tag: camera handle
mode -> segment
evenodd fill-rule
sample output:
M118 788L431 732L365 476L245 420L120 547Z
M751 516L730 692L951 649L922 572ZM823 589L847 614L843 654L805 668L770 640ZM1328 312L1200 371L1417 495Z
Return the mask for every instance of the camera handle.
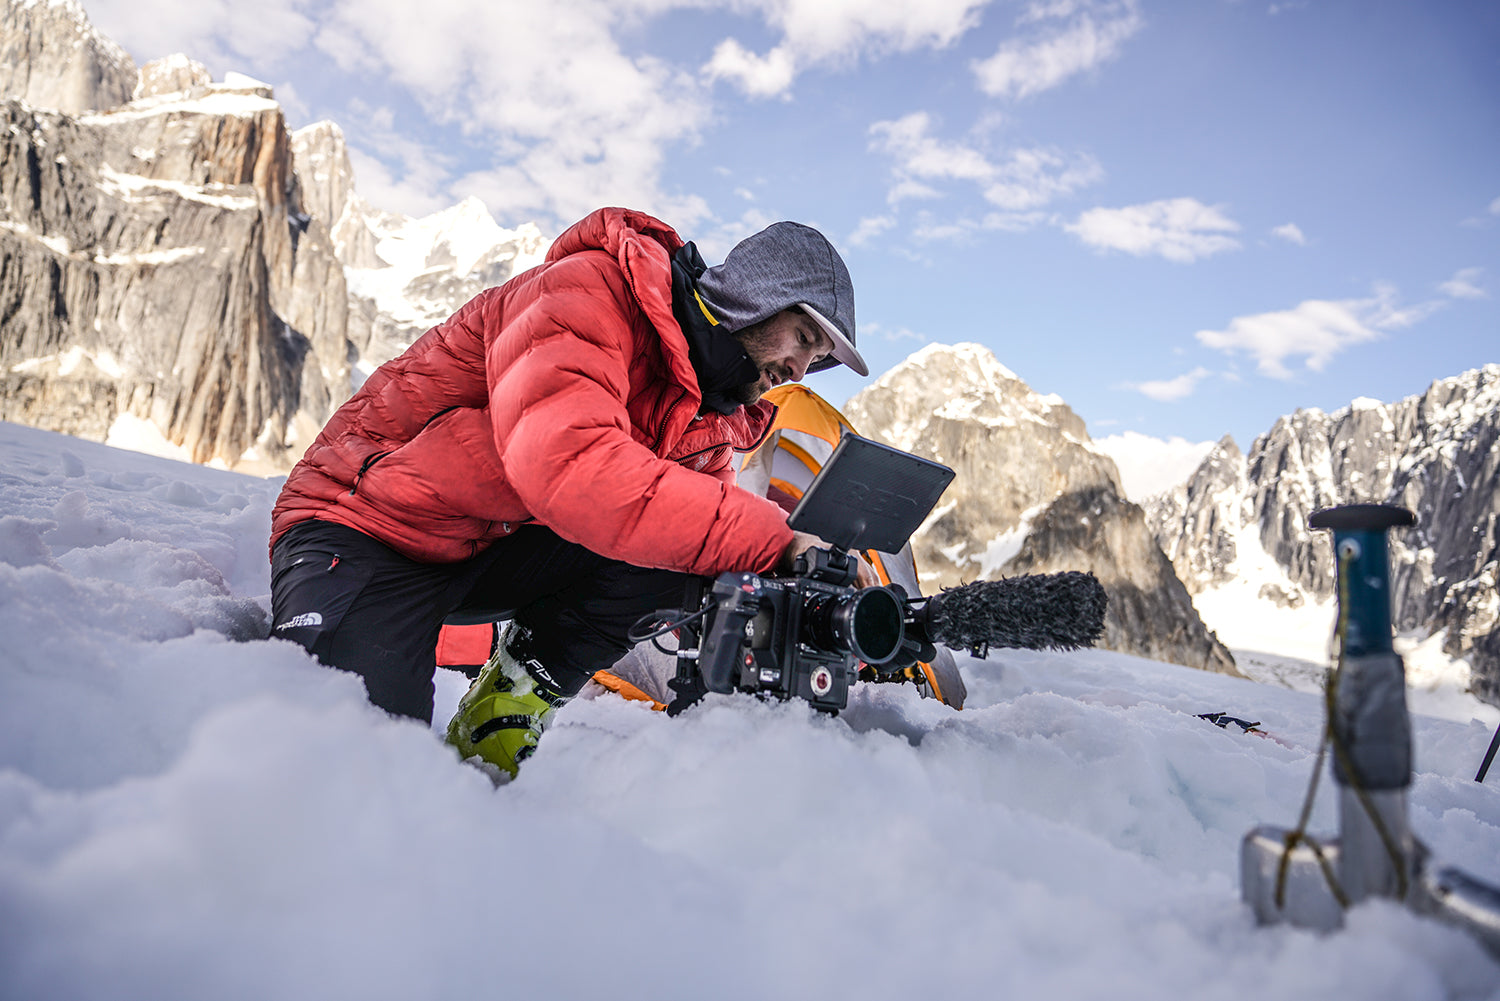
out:
M837 545L827 549L813 548L806 550L795 559L794 575L840 586L848 586L856 581L858 574L858 559L848 551Z
M700 614L685 618L677 628L676 675L667 685L676 694L666 709L669 716L676 716L698 702L706 692L702 682L697 660L700 650ZM689 609L701 609L707 580L698 576L688 576L682 608Z
M703 633L698 660L703 687L709 692L724 694L734 691L747 625L760 611L763 588L760 578L756 574L745 572L725 572L715 580L711 593L711 602L716 611Z

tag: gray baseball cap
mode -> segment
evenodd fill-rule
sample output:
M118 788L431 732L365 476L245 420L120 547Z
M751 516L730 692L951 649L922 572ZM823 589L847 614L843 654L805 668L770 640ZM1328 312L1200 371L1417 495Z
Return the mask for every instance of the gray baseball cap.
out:
M819 371L843 363L865 377L869 368L855 346L855 315L853 289L848 270L830 242L814 228L792 222L779 222L736 244L721 265L707 269L696 281L697 290L718 321L732 333L786 310L798 306L827 333L835 345L831 357L809 367L809 371Z

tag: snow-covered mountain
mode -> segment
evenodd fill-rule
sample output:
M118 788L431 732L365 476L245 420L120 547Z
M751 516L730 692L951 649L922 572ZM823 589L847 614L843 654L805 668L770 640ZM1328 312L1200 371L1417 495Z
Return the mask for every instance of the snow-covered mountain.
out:
M1433 383L1426 392L1390 404L1362 398L1333 413L1308 408L1282 418L1243 455L1231 439L1222 439L1185 485L1151 500L1147 506L1157 538L1208 619L1267 629L1266 620L1246 614L1257 602L1293 612L1304 609L1326 624L1334 599L1329 533L1309 531L1307 517L1317 509L1347 503L1385 503L1406 506L1418 515L1415 529L1391 533L1396 627L1418 638L1432 636L1447 656L1468 659L1474 691L1490 701L1500 701L1500 605L1496 584L1500 555L1500 365L1491 365ZM1254 647L1253 635L1229 639L1234 648Z
M565 706L516 782L498 789L441 743L464 679L442 671L434 729L373 710L355 676L322 668L291 642L259 639L269 581L265 542L277 482L128 452L0 422L0 947L0 998L381 1001L478 996L637 999L916 998L1196 999L1495 999L1500 965L1464 934L1381 902L1361 906L1337 935L1256 926L1238 891L1239 839L1257 823L1293 824L1315 757L1324 714L1319 696L1103 651L996 651L986 662L959 657L970 697L962 713L919 696L910 685L857 685L838 718L743 695L715 696L675 719L610 694ZM1456 718L1416 717L1412 828L1440 860L1500 884L1500 792L1471 780L1500 711L1472 703ZM1261 723L1269 738L1216 727L1197 714L1222 711ZM1334 796L1321 796L1311 830L1336 831Z
M97 440L129 438L148 448L168 447L197 461L268 472L286 470L363 377L485 286L540 258L546 242L534 227L502 231L476 201L420 221L372 210L358 197L338 127L323 122L291 136L269 86L234 74L215 84L201 65L179 55L141 67L93 28L75 0L1 0L0 52L4 52L0 115L0 310L7 332L0 344L0 416Z
M1204 626L1189 596L1153 538L1141 508L1125 499L1114 462L1094 446L1082 421L1057 396L1037 394L981 345L926 346L851 399L844 410L860 433L952 466L958 474L942 502L911 540L928 589L1015 573L1093 569L1110 595L1105 648L1231 674L1238 674L1231 654Z
M356 387L379 364L396 355L486 287L502 284L515 274L540 263L550 242L533 223L522 224L514 229L501 228L480 200L471 197L448 209L418 219L375 209L357 194L343 134L336 124L324 121L296 131L291 136L297 174L309 216L324 222L331 236L336 257L344 264L350 304L348 331Z

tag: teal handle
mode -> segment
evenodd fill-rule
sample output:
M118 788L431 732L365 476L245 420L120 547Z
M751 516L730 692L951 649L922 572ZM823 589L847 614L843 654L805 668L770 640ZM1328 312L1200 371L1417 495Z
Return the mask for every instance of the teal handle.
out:
M1344 652L1350 657L1392 652L1392 600L1390 582L1388 530L1394 527L1408 527L1415 524L1415 514L1404 508L1385 505L1363 504L1326 509L1313 514L1308 523L1315 529L1333 530L1336 569L1339 576L1341 607L1347 619Z

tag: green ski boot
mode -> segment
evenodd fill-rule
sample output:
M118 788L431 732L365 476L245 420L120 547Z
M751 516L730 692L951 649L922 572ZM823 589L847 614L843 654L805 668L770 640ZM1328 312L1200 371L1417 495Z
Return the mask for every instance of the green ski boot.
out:
M496 645L496 650L462 699L447 729L446 740L457 749L464 760L478 758L513 779L518 774L519 764L534 752L541 735L557 709L570 700L543 685L508 649L518 630L511 624ZM499 774L496 781L506 781Z

